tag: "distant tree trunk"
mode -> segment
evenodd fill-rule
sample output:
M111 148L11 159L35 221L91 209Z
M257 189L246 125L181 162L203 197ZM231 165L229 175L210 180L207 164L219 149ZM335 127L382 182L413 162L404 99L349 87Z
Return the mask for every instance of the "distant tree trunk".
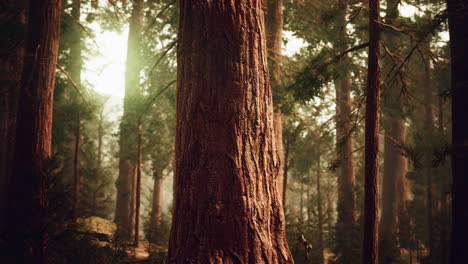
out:
M436 255L435 250L436 249L434 231L434 205L433 207L434 197L433 199L434 190L432 180L433 171L432 164L432 149L431 147L434 134L434 119L432 110L433 106L432 93L430 89L424 95L424 123L423 127L424 131L424 139L423 141L426 146L429 146L429 150L424 155L424 170L426 174L427 181L426 190L426 200L427 230L428 238L429 260L432 263L436 263L435 256ZM426 70L425 87L431 87L430 80L430 70L428 65L426 65Z
M24 67L21 80L21 88L17 119L16 138L13 168L13 176L8 185L8 222L7 245L9 249L6 263L45 263L45 254L47 247L47 234L45 230L45 221L47 214L47 181L48 161L51 155L53 93L55 81L55 72L58 55L58 49L60 33L61 0L37 1L31 0L29 4L30 10L28 20L28 33L25 51Z
M161 224L162 196L162 187L163 179L162 174L158 172L156 168L154 168L153 175L154 179L153 196L152 207L150 219L151 230L153 234L151 234L152 238L153 241L157 241L158 238L154 235L158 230L159 229Z
M332 198L331 194L332 190L332 177L331 173L328 173L327 178L327 226L329 231L333 230L333 226L334 226L332 213L333 211Z
M142 125L141 120L138 120L137 146L137 150L136 181L136 194L135 217L135 226L134 241L135 247L139 247L139 235L140 215L140 211L141 189L141 174L142 152Z
M118 235L125 239L132 239L135 225L135 190L137 149L137 144L135 134L137 130L137 107L139 96L140 64L140 37L142 29L142 24L144 5L143 0L134 0L132 14L130 20L125 79L125 86L124 111L120 127L120 134L119 145L120 149L119 166L119 174L117 182L117 195L115 221L118 227Z
M74 149L73 168L73 198L72 217L73 221L76 221L77 217L77 210L78 210L80 185L78 168L79 166L80 138L81 136L80 126L81 128L79 113L77 116L77 121L75 135L75 144Z
M76 84L81 85L81 80L82 60L81 56L82 51L81 34L81 28L79 24L80 23L81 7L81 0L72 0L72 6L71 15L74 20L72 23L72 29L70 51L70 61L69 74Z
M380 91L380 30L379 26L380 16L380 5L379 0L369 0L369 44L368 67L368 77L366 103L365 138L365 175L364 220L364 229L362 261L363 264L378 264L378 169L379 137L378 139L379 125Z
M185 0L180 2L180 21L178 55L177 115L175 176L174 191L175 195L173 221L168 252L167 263L252 263L294 263L287 245L283 211L275 180L279 166L275 148L273 125L273 106L267 66L262 0L219 1Z
M406 130L403 112L403 105L399 91L400 87L396 84L399 82L390 80L387 85L386 99L384 97L384 103L387 108L384 125L385 129L384 152L383 190L382 203L382 215L380 224L381 260L385 263L392 263L398 260L399 256L398 243L399 240L398 233L399 216L406 211L406 203L409 199L409 184L406 178L408 167L408 162L402 148L406 142ZM398 10L399 0L387 0L386 17L386 23L390 25L394 24L399 15ZM393 53L397 53L398 44L399 39L392 35L385 38L386 45ZM388 70L392 68L393 64L389 58L384 65Z
M468 170L468 116L466 112L466 105L468 105L468 53L465 48L468 47L468 4L466 0L447 0L450 38L452 79L451 87L452 109L452 172L453 176L452 189L452 227L451 256L450 263L468 263L468 250L466 240L468 236L468 210L465 209L468 202L468 178L466 177Z
M318 215L318 228L319 232L318 245L319 256L318 263L323 263L324 261L324 257L323 253L324 249L323 225L323 212L322 207L321 182L320 184L321 178L321 164L320 154L317 159L317 171L316 175L317 187L317 193Z
M283 0L265 0L266 7L265 22L266 37L267 41L268 61L270 76L270 82L273 90L273 94L279 93L279 88L281 84L282 50L283 22ZM283 186L284 182L283 178L284 156L283 149L282 130L281 107L277 102L274 102L275 106L274 123L274 130L276 145L276 149L280 166L278 173L277 179L278 189L281 196L283 193Z
M0 66L0 233L3 233L7 214L7 199L8 183L12 173L12 165L15 139L16 117L16 112L22 70L24 57L24 42L26 30L26 18L27 0L7 0L2 3L3 7L0 11L0 55L1 59ZM14 32L10 29L13 27L19 29Z
M299 215L299 223L302 224L303 224L304 220L303 214L304 208L304 177L302 177L300 181L300 198Z
M98 193L100 188L98 184L98 179L101 177L102 173L102 149L104 132L103 125L104 117L103 119L104 105L101 110L99 115L98 132L98 139L97 158L96 177L93 181L93 190L92 215L97 215L97 199Z
M383 249L381 259L384 263L392 263L398 260L399 255L398 246L398 239L399 216L406 211L406 203L409 199L408 183L406 177L408 167L407 160L403 153L402 146L404 146L406 138L406 132L405 121L401 118L386 117L385 124L386 130L384 144L384 161L383 184L382 209L382 213L380 225L381 245Z
M81 85L81 70L82 66L81 51L81 30L80 26L81 2L80 0L72 0L72 6L71 15L74 20L72 23L72 29L70 51L70 67L69 72L70 76L76 84ZM79 194L80 190L79 185L79 176L78 172L79 160L80 136L80 115L79 113L76 115L77 121L76 119L75 141L73 163L73 194L72 217L73 221L75 221L77 217L77 213L79 201ZM79 109L75 110L79 111Z
M283 175L282 194L282 203L285 211L287 205L286 204L286 198L288 183L289 160L290 148L290 143L291 145L290 139L287 139L285 143L284 159L283 166Z
M351 93L351 79L349 71L346 68L349 63L349 58L345 55L340 62L342 68L342 72L339 78L335 81L336 97L336 120L337 158L340 165L338 169L338 203L337 207L338 215L336 229L336 235L341 237L338 241L342 242L337 244L337 249L339 253L341 263L346 264L354 263L355 255L354 249L357 247L354 240L355 212L355 168L352 154L353 148L351 108L352 104ZM340 11L338 16L340 29L339 38L336 45L338 49L343 50L347 48L346 42L348 41L346 31L346 11L348 7L348 0L339 0Z

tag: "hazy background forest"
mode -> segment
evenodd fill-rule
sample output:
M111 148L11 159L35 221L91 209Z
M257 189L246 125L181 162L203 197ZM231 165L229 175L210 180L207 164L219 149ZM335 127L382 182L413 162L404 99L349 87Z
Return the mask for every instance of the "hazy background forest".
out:
M62 0L58 56L53 93L51 157L47 161L47 217L41 225L47 230L47 261L26 263L162 263L167 254L173 213L176 126L177 116L177 58L180 9L178 0ZM368 1L336 0L264 0L265 39L273 98L276 151L281 163L276 183L285 219L287 242L295 263L362 263L362 242L365 229L364 217L366 89L368 81L369 14ZM463 263L449 262L451 237L452 197L452 169L449 155L452 143L451 72L447 3L441 0L380 0L380 36L383 42L380 50L381 90L378 168L378 258L380 263ZM8 204L9 178L12 173L16 112L19 97L18 56L24 46L28 13L28 0L3 0L0 4L1 131L0 198L2 202L0 246L7 249L9 224L12 205ZM203 76L213 76L219 73L209 72Z

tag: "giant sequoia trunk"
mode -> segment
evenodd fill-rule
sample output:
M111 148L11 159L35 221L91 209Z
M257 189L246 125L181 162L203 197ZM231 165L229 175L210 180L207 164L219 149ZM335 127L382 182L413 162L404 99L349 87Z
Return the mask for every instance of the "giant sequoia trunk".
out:
M167 263L251 263L294 263L286 242L284 215L275 180L279 168L273 129L273 107L267 65L262 0L219 1L185 0L180 2L180 20L178 56L177 120L176 149L176 171L174 187L175 200Z
M406 209L406 203L409 199L409 185L406 176L408 169L408 163L402 148L405 144L406 138L406 130L400 93L400 88L397 81L390 80L387 85L385 101L385 105L386 113L384 125L385 129L384 154L383 193L382 216L380 225L381 259L385 263L392 263L398 260L399 256L397 231L398 231L399 216L405 213ZM387 0L386 19L386 23L391 25L395 24L395 20L398 16L398 0ZM388 36L385 40L386 46L395 53L399 44L398 39L393 36ZM385 65L387 70L391 69L393 65L389 58Z
M8 181L11 176L15 134L16 111L18 94L22 68L23 64L24 48L23 41L25 37L26 12L27 0L9 0L2 3L3 6L0 10L0 233L4 232L7 202Z
M24 67L22 78L17 120L15 151L13 166L13 176L8 185L8 223L7 244L9 251L7 263L44 263L47 244L47 235L45 230L45 220L47 213L47 190L46 190L48 163L51 153L51 141L53 97L55 78L55 71L58 55L59 33L61 6L61 0L36 1L30 0L30 7L27 39L25 53Z
M468 236L468 210L465 209L468 202L468 178L466 177L468 170L468 116L466 113L466 105L468 105L468 53L466 49L468 46L468 4L466 0L447 0L449 19L450 42L452 65L452 88L451 92L452 100L452 171L453 175L452 192L452 245L450 263L468 263L468 252L466 240Z
M134 231L135 217L136 168L137 152L137 125L137 102L139 95L140 65L139 67L140 41L140 36L142 29L143 7L143 0L135 0L133 3L133 10L130 20L125 79L125 86L124 111L120 127L120 134L119 145L120 149L119 166L119 174L117 182L117 195L115 221L118 227L118 234L125 239L130 239Z
M379 129L380 88L380 31L379 27L380 15L379 16L380 8L379 0L369 0L369 39L368 72L366 101L365 138L365 170L364 225L362 264L374 264L378 263L378 173L379 163L378 165L379 141L378 135Z
M266 5L265 24L267 43L268 59L268 63L270 75L270 82L274 93L279 93L279 88L281 84L281 74L282 52L283 21L283 0L265 0ZM283 195L284 181L283 175L284 157L283 149L282 130L281 105L275 102L274 127L275 141L280 168L278 172L277 181L278 188L280 195Z
M355 168L352 154L353 148L351 110L352 101L351 96L351 80L350 73L345 69L349 63L349 58L345 55L340 62L341 70L341 74L335 82L336 96L336 119L337 157L340 165L338 169L338 203L337 207L338 213L336 231L337 246L336 250L340 255L340 262L344 264L352 263L356 257L354 250L356 247L354 228L355 224ZM340 0L339 3L340 10L338 19L339 19L340 32L336 47L341 50L347 49L346 43L347 39L346 30L346 11L348 4L348 0Z

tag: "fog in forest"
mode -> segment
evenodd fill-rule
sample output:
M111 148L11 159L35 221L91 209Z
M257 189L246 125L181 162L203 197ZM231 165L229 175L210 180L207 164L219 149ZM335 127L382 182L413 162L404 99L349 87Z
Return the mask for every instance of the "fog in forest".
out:
M212 264L461 264L468 263L468 209L468 71L468 2L464 0L357 0L233 0L1 0L0 5L0 263L39 264L182 264L189 263Z

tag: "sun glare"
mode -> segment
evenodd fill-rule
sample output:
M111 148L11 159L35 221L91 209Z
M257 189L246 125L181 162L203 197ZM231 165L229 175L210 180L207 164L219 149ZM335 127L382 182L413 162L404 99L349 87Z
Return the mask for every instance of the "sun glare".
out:
M110 104L112 105L121 104L125 93L125 65L127 46L128 27L125 27L121 32L103 31L97 23L91 26L96 35L92 45L96 45L97 51L96 53L91 55L89 59L85 63L83 77L90 85L92 89L99 93L110 97Z

